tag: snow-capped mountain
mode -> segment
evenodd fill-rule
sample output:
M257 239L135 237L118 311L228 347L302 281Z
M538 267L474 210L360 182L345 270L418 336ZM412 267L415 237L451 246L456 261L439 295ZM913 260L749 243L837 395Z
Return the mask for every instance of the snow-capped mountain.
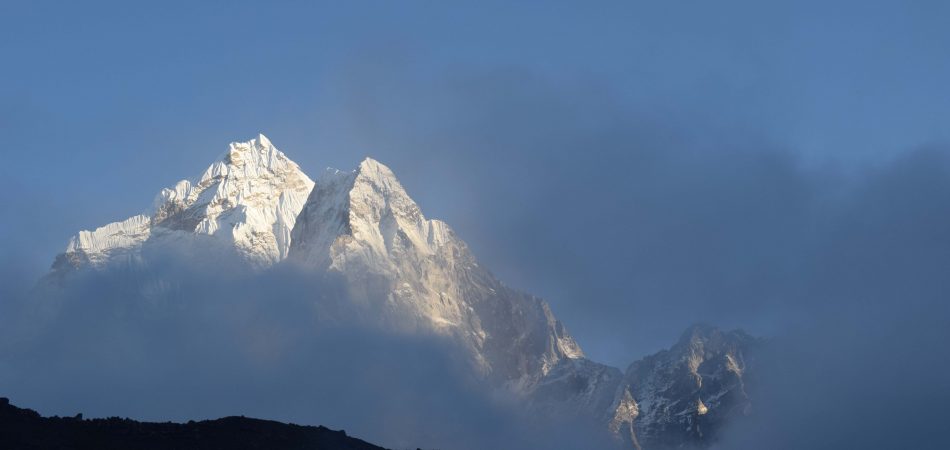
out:
M338 273L346 280L350 301L371 316L394 328L451 335L468 347L478 368L491 378L521 390L532 385L560 361L584 356L582 351L544 301L505 286L478 264L468 248L443 221L426 219L389 168L368 157L352 172L329 170L319 179L300 215L293 233L289 260L314 271Z
M338 274L345 280L348 306L360 317L394 329L451 336L467 347L477 370L519 392L533 385L562 360L584 356L582 351L543 300L508 288L479 265L466 246L443 221L426 219L389 168L367 157L354 172L328 169L315 184L263 135L248 142L231 144L229 150L194 180L183 180L159 193L150 212L77 234L53 265L54 274L82 268L105 268L110 263L141 262L149 249L174 249L213 264L234 254L256 269L267 268L289 257L292 264L316 274Z
M53 266L54 272L63 272L82 267L101 267L111 261L138 260L145 245L192 247L198 245L205 250L233 250L255 268L267 267L285 258L289 250L291 233L297 216L312 188L314 183L298 166L281 152L262 134L256 139L241 143L231 143L227 152L195 179L178 181L173 187L161 189L150 210L122 221L108 224L91 231L81 231L70 240L64 253L58 256Z
M276 266L317 278L330 278L343 284L333 300L347 312L330 320L349 320L395 332L445 337L461 346L475 373L492 386L515 393L537 414L597 422L627 447L654 448L710 444L722 423L751 409L745 385L759 341L739 331L727 332L704 326L691 327L674 347L633 363L626 372L586 359L582 350L544 300L506 286L479 264L466 244L442 221L426 218L389 168L368 157L353 172L328 169L314 182L262 135L245 143L231 143L227 152L196 178L162 190L148 212L92 230L78 232L51 267L58 279L81 270L105 271L113 264L135 264L147 270L150 253L157 250L180 252L211 266L231 258L251 269L249 277ZM313 303L327 302L327 296L314 292Z

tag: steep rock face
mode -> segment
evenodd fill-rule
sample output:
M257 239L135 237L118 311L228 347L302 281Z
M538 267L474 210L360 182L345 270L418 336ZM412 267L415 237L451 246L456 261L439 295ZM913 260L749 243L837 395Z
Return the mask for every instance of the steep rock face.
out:
M714 443L718 432L727 421L751 412L752 406L746 386L755 370L756 355L760 350L762 342L738 330L727 332L704 325L697 325L688 329L673 347L633 363L627 370L620 384L613 404L608 414L613 414L607 426L619 438L636 448L652 449L663 448L705 447Z
M624 376L619 369L591 361L585 358L576 358L561 361L531 390L529 399L533 408L560 419L579 419L588 420L595 423L608 421L607 414L612 414L617 408L612 408L617 389Z
M390 169L374 160L366 158L353 173L329 170L319 179L300 215L293 233L289 261L312 270L339 274L347 281L349 302L360 310L362 315L399 330L432 332L456 337L471 350L471 355L478 368L491 378L524 392L561 361L582 357L582 351L542 300L506 287L479 265L466 246L444 222L425 218L417 205L407 194Z
M285 258L289 250L291 233L297 216L313 186L313 181L263 135L247 142L230 144L228 151L195 179L179 181L174 187L164 189L157 195L152 208L148 213L103 226L91 231L81 231L71 239L64 253L58 256L53 265L54 273L64 273L76 268L101 267L110 262L134 261L141 257L143 245L166 246L179 245L187 247L199 242L203 249L221 248L235 251L255 268L267 267Z

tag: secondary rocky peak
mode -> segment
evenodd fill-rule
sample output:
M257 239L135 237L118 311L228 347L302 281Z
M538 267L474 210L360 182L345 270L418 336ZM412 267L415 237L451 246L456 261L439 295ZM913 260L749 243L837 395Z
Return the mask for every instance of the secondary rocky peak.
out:
M367 157L361 162L356 170L356 176L354 180L354 187L359 187L360 184L368 184L380 196L386 197L386 200L394 200L398 197L404 197L403 200L415 206L415 202L409 197L404 188L391 169L387 166L371 158Z
M688 328L671 348L647 357L630 365L625 374L618 393L629 391L637 405L637 414L611 424L611 430L629 442L643 444L644 448L703 446L715 442L716 434L728 420L748 413L752 405L746 389L748 371L755 372L755 361L762 342L740 330L725 331L709 325L699 324ZM613 407L618 417L622 416L623 399L618 397Z
M443 222L426 219L417 205L409 196L390 168L371 158L365 158L355 170L347 172L329 168L318 180L299 217L300 224L294 231L294 258L319 266L345 265L347 259L342 255L362 255L361 262L369 264L368 269L388 274L392 255L409 253L434 254L452 232Z
M389 168L368 157L352 173L330 169L319 178L294 227L289 260L304 267L338 273L350 284L351 301L365 316L402 330L432 332L456 337L468 348L477 367L491 377L519 391L527 391L562 360L582 357L583 353L562 324L556 320L544 301L506 287L479 265L465 243L443 222L426 218Z
M677 357L690 361L690 368L695 374L701 364L705 364L708 360L718 358L730 358L734 364L736 359L741 357L742 349L754 346L757 340L740 329L727 331L707 324L696 324L686 329L676 344L670 349L671 353Z
M391 214L400 219L405 220L403 224L411 227L423 227L425 220L418 206L408 194L391 169L383 164L371 158L365 158L360 164L356 170L350 197L351 204L357 212L383 216ZM368 219L375 220L375 216Z

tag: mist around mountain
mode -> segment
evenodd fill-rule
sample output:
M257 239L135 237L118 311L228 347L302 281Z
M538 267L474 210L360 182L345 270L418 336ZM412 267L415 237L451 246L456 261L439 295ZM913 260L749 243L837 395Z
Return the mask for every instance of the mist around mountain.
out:
M653 431L652 427L672 426L704 414L707 403L718 416L722 397L730 391L701 392L700 368L715 353L702 350L706 341L718 345L719 330L694 331L697 347L688 356L677 350L669 365L689 360L688 371L650 372L658 387L637 386L618 370L586 359L581 348L543 300L508 287L483 268L446 223L426 218L389 168L368 157L351 172L329 169L314 182L263 135L246 143L231 143L229 150L198 177L160 191L150 211L76 235L33 291L2 350L10 369L2 374L26 401L41 409L83 406L90 414L185 420L241 413L298 422L353 426L373 440L396 446L423 444L456 448L508 447L563 448L712 443L697 428L690 433ZM745 349L733 346L728 356L741 383ZM662 399L656 396L664 383L682 383L684 388ZM720 414L729 418L737 407L729 403Z
M798 294L804 309L817 312L807 326L767 341L703 326L691 328L671 347L621 370L586 359L580 345L542 300L504 286L476 261L446 225L424 217L385 166L367 159L354 172L328 171L301 204L274 190L293 170L261 183L254 171L234 170L233 148L271 151L262 140L236 145L220 160L228 170L206 172L178 195L162 195L153 210L74 239L27 301L5 303L0 351L0 386L8 386L14 401L49 414L130 417L149 420L194 420L239 414L340 428L390 447L501 448L610 448L614 446L756 448L939 448L929 437L941 416L938 406L947 392L937 387L947 366L940 325L947 308L930 286L940 277L945 219L939 201L947 191L944 166L934 154L920 154L870 178L816 228L823 230L806 241L814 253L791 255L809 262L794 290L780 283L773 286ZM286 204L299 205L303 214L276 214ZM294 217L289 246L284 246L288 221L279 217ZM895 428L868 427L884 418Z

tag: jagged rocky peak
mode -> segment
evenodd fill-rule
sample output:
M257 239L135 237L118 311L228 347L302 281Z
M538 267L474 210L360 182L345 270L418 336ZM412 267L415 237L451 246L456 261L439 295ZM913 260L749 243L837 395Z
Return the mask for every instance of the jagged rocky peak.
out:
M115 259L139 259L143 245L161 242L168 244L178 243L188 245L188 241L197 239L207 244L236 251L255 267L267 267L285 258L289 250L291 233L297 216L313 186L313 182L296 164L280 151L263 135L249 141L231 143L228 150L197 178L180 181L170 188L162 189L156 197L151 209L145 213L89 231L81 231L71 239L65 251L54 264L54 271L82 267L97 267Z
M156 199L152 226L165 229L218 237L231 244L254 265L266 267L285 258L289 250L291 234L297 216L312 188L314 183L298 166L281 152L262 134L256 139L240 143L231 143L227 152L213 164L195 181L183 180L170 189L164 189Z
M684 350L699 351L707 346L717 349L723 346L729 346L753 338L743 331L738 329L729 331L723 330L715 326L703 323L699 323L690 326L683 332L672 350L680 349Z
M429 255L437 253L440 247L454 238L451 229L440 220L427 220L390 169L372 158L366 158L351 173L329 168L320 178L300 216L300 225L294 232L294 257L314 265L332 267L343 271L348 260L344 255L358 253L361 257L355 261L372 265L371 269L385 273L392 271L391 259L407 252Z
M521 390L533 385L562 359L582 357L583 353L543 300L507 288L479 265L465 243L443 222L426 218L389 168L368 157L352 172L329 169L320 177L300 215L293 233L289 260L295 264L341 274L349 283L349 303L363 308L363 314L403 330L431 332L454 336L469 348L478 369Z
M620 438L642 448L696 446L707 446L714 443L723 424L733 418L749 414L753 405L748 395L747 384L754 381L756 357L764 343L740 330L725 331L712 326L699 324L689 327L671 348L647 357L630 365L621 382L612 409L614 415L608 427Z

